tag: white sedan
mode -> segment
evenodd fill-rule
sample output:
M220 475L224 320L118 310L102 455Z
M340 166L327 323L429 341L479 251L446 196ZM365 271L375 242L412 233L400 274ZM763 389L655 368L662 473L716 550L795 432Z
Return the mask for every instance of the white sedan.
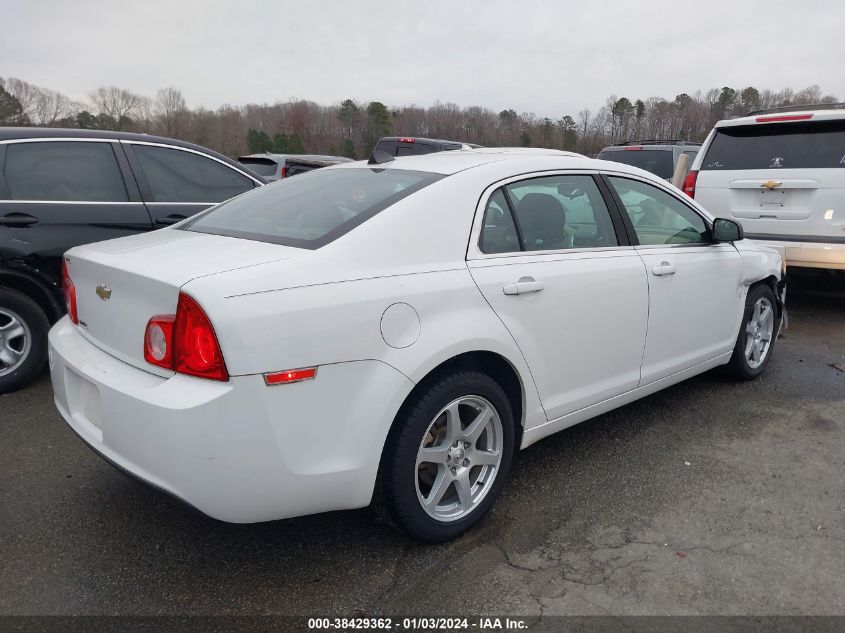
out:
M769 360L783 319L783 270L779 253L745 241L736 223L717 219L659 178L633 167L550 150L478 149L391 159L387 155L316 171L244 194L169 229L70 249L64 259L64 289L68 313L50 332L50 364L57 408L73 430L109 462L224 522L256 522L373 504L391 524L421 540L440 541L456 537L483 517L505 484L515 451L548 435L722 364L743 380L759 376Z

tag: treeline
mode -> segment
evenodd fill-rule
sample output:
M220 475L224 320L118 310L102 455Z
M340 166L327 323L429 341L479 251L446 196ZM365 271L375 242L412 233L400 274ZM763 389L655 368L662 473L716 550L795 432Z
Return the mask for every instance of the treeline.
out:
M326 106L302 99L273 104L224 105L214 111L203 107L189 108L177 87L162 88L154 98L113 86L101 87L89 93L87 103L75 102L63 94L14 78L0 79L0 125L67 127L143 132L182 139L206 146L229 156L266 151L285 153L327 153L362 158L368 155L378 138L385 135L424 136L463 141L489 146L535 146L563 149L593 155L608 144L637 139L670 139L702 141L717 120L777 106L836 102L836 96L823 94L817 84L798 91L788 88L779 91L724 87L676 95L673 99L658 97L632 99L611 94L603 106L551 118L508 109L499 112L478 106L463 107L450 103L436 103L431 107L410 106L390 107L378 101L363 103L348 99L338 105Z

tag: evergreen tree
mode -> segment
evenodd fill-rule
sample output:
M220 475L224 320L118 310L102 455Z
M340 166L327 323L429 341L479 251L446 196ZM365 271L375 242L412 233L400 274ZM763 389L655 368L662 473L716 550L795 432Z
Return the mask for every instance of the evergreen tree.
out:
M23 108L19 100L13 95L6 91L4 87L0 84L0 125L5 126L26 126L30 125L29 117L24 113Z
M305 154L306 152L305 146L300 138L297 134L292 134L289 139L288 151L292 154Z
M343 148L341 154L343 156L354 160L358 159L354 143L351 138L346 138L343 144Z

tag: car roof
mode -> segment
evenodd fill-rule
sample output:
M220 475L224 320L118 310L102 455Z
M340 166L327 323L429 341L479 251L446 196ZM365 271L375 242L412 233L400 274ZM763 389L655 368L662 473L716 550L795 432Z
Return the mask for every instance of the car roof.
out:
M679 140L668 140L664 141L654 140L645 140L641 141L632 141L616 144L605 147L600 151L622 151L634 147L646 150L654 149L663 150L671 149L675 147L698 149L701 147L701 143Z
M845 109L815 109L809 108L805 110L791 110L787 112L756 113L752 115L717 121L715 128L727 127L766 124L791 123L799 122L804 123L820 122L845 119Z
M446 139L441 139L426 137L402 136L386 136L380 138L378 142L387 141L402 141L406 139L413 139L413 142L421 142L445 143L454 144L469 145L471 144L461 141Z
M346 157L331 155L307 154L281 154L269 153L258 153L239 156L237 160L248 158L262 158L272 160L311 160L315 161L328 160L343 162L350 162L353 160Z
M456 150L426 154L397 157L390 161L373 165L363 161L332 166L327 169L342 169L368 167L374 169L401 169L437 173L449 175L491 163L501 163L507 161L521 161L520 170L569 169L602 170L635 174L654 179L658 177L643 170L615 162L588 158L580 154L553 149L533 148L486 147L476 149Z
M202 146L176 139L146 134L103 130L94 130L71 128L17 127L0 127L0 141L5 141L42 138L40 139L84 138L134 141L144 143L157 143L190 149L214 157L247 173L254 179L260 182L267 182L258 175L226 156Z

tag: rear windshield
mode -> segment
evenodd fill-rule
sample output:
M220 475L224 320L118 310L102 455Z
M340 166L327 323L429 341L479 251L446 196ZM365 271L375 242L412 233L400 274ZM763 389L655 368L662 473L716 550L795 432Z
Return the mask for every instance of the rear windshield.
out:
M318 169L294 178L288 178L257 189L216 206L180 227L185 230L263 241L303 248L315 249L331 242L400 200L444 177L435 173L393 169L350 168L346 169Z
M845 120L819 122L781 123L718 128L701 166L701 170L730 170L796 168L845 168Z
M258 158L239 158L238 162L257 174L264 177L271 177L275 176L279 165L274 161L270 159Z
M597 158L621 163L641 168L665 179L671 178L673 174L673 153L672 149L658 150L653 149L647 150L638 150L603 150L598 154Z

